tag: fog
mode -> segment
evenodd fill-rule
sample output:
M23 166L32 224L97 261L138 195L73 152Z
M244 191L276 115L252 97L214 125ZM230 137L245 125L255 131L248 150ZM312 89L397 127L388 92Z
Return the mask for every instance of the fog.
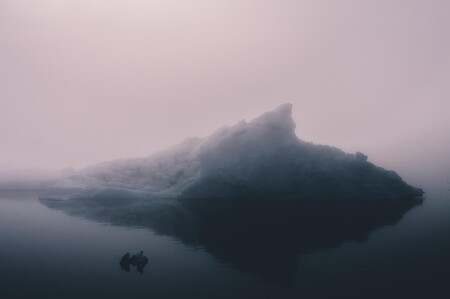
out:
M405 173L419 168L424 176L439 171L448 174L445 162L450 160L450 97L450 3L444 0L334 1L248 0L210 1L190 0L40 0L1 0L0 9L0 170L28 167L58 169L71 166L78 168L109 159L146 156L191 136L205 136L223 124L232 124L244 118L248 120L285 102L291 102L295 108L293 117L297 125L296 134L303 140L336 146L350 152L362 151L376 164Z

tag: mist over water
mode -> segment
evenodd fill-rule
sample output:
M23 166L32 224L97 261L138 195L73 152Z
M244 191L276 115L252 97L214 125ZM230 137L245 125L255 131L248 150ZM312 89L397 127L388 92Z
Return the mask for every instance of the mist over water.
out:
M0 85L0 169L37 168L61 169L67 167L81 168L102 161L120 158L143 157L174 144L189 136L205 136L218 126L252 118L285 102L292 102L297 109L294 114L298 136L304 140L337 146L348 152L363 151L375 164L407 174L408 164L421 165L422 169L434 169L449 159L450 145L448 112L450 108L449 91L450 61L449 2L445 0L377 1L256 1L252 0L212 1L186 0L154 1L135 0L57 1L3 0L0 5Z

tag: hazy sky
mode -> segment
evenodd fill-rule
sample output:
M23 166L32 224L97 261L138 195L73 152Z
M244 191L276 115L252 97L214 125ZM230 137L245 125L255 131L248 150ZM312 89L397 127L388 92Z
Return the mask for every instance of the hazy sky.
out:
M370 160L391 168L410 163L431 167L430 157L450 157L450 1L446 0L328 0L95 0L0 0L0 169L28 167L60 168L70 166L81 167L107 159L146 156L191 136L205 136L224 124L232 124L244 118L248 120L285 102L293 103L298 136L304 140L333 145L351 152L359 150L368 154Z

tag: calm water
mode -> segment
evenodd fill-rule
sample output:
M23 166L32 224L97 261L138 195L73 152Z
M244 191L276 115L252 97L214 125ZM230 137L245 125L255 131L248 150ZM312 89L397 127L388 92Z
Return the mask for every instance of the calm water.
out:
M269 237L266 246L270 248L278 246L271 257L268 250L257 260L259 265L246 265L244 261L238 261L239 254L211 250L215 246L205 247L182 242L175 234L161 235L149 228L132 225L110 225L104 222L69 215L61 211L48 208L38 200L37 192L0 191L0 298L251 298L450 298L450 231L450 186L448 182L442 182L435 185L422 184L427 193L424 203L411 209L397 224L376 228L366 240L344 242L332 248L319 248L293 255L288 245L275 244ZM135 253L142 249L150 261L141 275L134 268L129 272L123 271L119 266L120 257L127 252ZM281 267L273 266L279 263L290 263ZM270 270L270 275L264 272L265 268ZM235 244L238 251L241 244ZM247 250L242 243L242 251Z

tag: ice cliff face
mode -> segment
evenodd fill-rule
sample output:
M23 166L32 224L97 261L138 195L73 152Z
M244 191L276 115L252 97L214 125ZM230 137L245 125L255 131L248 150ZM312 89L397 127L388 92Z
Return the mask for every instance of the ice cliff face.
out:
M295 124L292 118L292 104L285 104L272 111L266 113L249 122L242 121L230 127L224 126L206 138L195 138L189 139L169 149L146 158L119 160L101 163L85 169L61 181L42 197L50 198L119 197L201 199L238 198L243 197L274 199L366 198L404 198L422 195L423 190L407 185L395 172L386 170L371 164L363 153L348 154L336 148L304 142L295 135Z

